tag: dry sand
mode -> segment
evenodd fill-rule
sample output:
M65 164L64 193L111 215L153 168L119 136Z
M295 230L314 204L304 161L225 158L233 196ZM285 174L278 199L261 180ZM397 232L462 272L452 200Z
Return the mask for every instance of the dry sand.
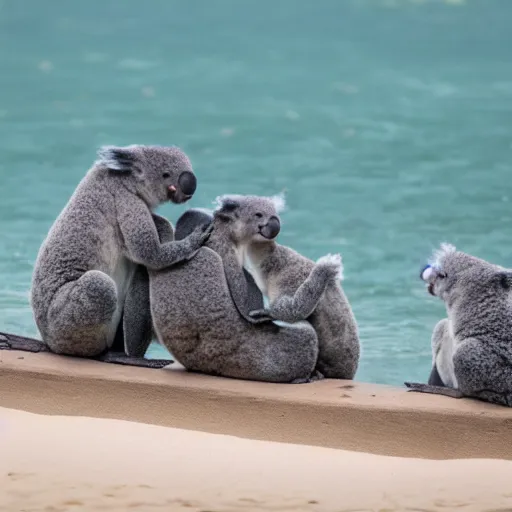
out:
M467 399L457 400L445 397L407 392L402 388L327 379L309 384L297 385L275 384L218 378L167 369L152 370L108 364L48 354L34 354L0 350L0 406L44 415L79 416L130 421L173 428L234 436L254 440L299 444L389 456L436 459L512 459L512 409Z
M512 510L512 462L499 460L462 460L440 461L390 457L318 447L267 442L124 421L79 417L47 416L0 408L0 511L47 511L105 510L112 511L140 510L241 511L263 510L358 511L368 510L393 511L508 511Z

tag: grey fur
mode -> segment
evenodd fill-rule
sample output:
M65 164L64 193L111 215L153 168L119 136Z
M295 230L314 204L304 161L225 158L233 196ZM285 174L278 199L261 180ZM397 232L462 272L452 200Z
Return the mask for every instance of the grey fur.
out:
M428 291L445 302L448 317L436 325L431 339L433 360L429 384L405 383L411 390L445 395L458 398L465 396L512 407L512 271L456 250L453 246L444 244L435 252L431 268L421 275L428 285ZM437 374L444 387L433 385Z
M158 338L188 370L227 377L251 380L290 383L300 383L312 380L318 353L317 337L312 327L306 322L299 322L292 326L279 326L269 321L251 320L246 311L247 322L235 306L233 296L242 302L245 308L252 307L254 302L248 295L249 286L244 277L242 265L232 240L238 224L227 216L216 214L213 221L213 233L206 244L193 259L182 264L160 271L150 270L151 313ZM178 220L177 231L194 219L193 212L188 214L183 224ZM201 223L202 213L194 217Z
M268 318L292 323L306 320L316 329L319 345L319 355L315 371L328 378L353 379L357 370L360 356L360 345L357 324L349 303L340 285L341 259L335 256L322 257L316 264L290 248L278 244L275 240L280 228L279 210L284 207L284 200L278 196L273 197L243 196L228 195L218 198L218 212L222 214L226 209L235 220L234 238L239 256L263 293L269 299L270 308L249 313L254 318ZM244 310L245 304L240 304L239 309Z
M143 358L151 342L155 335L152 323L150 307L149 278L147 268L142 265L137 265L124 304L122 328L122 346L116 348L132 357ZM156 214L152 214L159 238L161 244L171 242L175 239L173 227L168 220ZM115 349L114 345L111 350Z
M183 213L176 223L175 239L179 240L187 236L196 229L201 226L205 226L211 224L214 218L212 210L200 208L192 208ZM263 309L264 304L263 295L254 280L251 274L243 267L243 273L246 281L247 289L247 311ZM231 289L237 289L236 283L228 283ZM229 270L225 273L230 276Z
M189 159L180 149L174 147L144 146L100 148L99 158L81 181L67 204L54 223L40 249L33 274L31 300L35 320L44 342L52 352L85 357L95 357L108 351L112 347L125 307L123 323L127 353L137 335L148 336L147 281L144 290L145 271L137 266L153 269L161 269L183 261L198 251L210 234L200 228L182 241L160 243L156 223L161 231L172 232L172 226L164 219L152 213L153 209L165 202L183 203L189 199L195 190L195 179ZM131 290L134 275L143 283ZM146 313L134 314L135 309L146 306Z

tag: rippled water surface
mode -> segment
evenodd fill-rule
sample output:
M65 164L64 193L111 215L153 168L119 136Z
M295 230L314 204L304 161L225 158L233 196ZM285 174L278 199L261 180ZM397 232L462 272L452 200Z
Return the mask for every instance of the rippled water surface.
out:
M357 379L399 385L405 378L425 379L430 367L430 331L444 312L442 304L427 295L418 277L420 267L440 241L450 241L463 250L503 265L512 266L510 231L512 216L511 154L512 150L512 2L505 0L414 1L396 0L247 1L91 0L84 2L25 0L0 0L0 330L36 335L28 300L31 273L40 243L92 161L98 145L139 143L178 144L188 152L198 175L199 188L190 206L208 206L216 195L226 192L268 194L286 190L288 205L280 241L315 259L328 252L342 252L345 265L345 288L360 326L363 356ZM166 205L160 212L175 220L184 209ZM161 354L159 347L151 347L152 356Z

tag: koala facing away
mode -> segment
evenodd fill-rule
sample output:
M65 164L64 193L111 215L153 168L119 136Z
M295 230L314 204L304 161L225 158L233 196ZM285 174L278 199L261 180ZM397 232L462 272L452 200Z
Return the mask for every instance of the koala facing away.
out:
M281 196L268 197L227 195L218 199L219 209L230 212L234 223L233 238L240 258L262 292L268 299L271 306L267 309L254 310L248 313L252 318L266 318L291 323L307 320L316 331L319 345L319 353L316 369L317 373L329 378L353 379L357 370L360 353L360 347L357 324L349 303L339 283L342 272L341 257L329 255L322 258L316 263L287 247L278 244L275 240L280 231L279 211L285 206Z
M444 301L448 317L440 321L434 329L431 341L433 358L432 369L428 384L405 382L410 390L444 395L456 398L471 397L497 404L512 406L512 271L459 251L449 244L443 244L439 250L435 251L431 263L421 272L421 278L425 281L429 293Z
M263 307L263 297L255 284L244 275L242 264L233 242L235 233L239 227L229 210L220 208L212 214L198 209L187 210L176 224L176 238L185 236L198 225L214 225L211 237L194 258L179 265L162 270L150 270L150 300L153 322L158 338L187 370L234 378L272 382L295 383L308 382L312 380L318 353L317 337L312 327L306 322L298 322L293 325L278 326L267 319L253 319L248 314L249 309Z
M36 262L32 280L31 301L36 323L44 342L52 352L83 357L97 357L109 352L120 329L124 332L125 347L127 338L139 334L142 328L132 322L140 322L150 326L148 319L123 310L135 275L140 279L148 279L144 269L161 269L185 260L198 251L210 234L200 228L184 240L161 243L156 227L172 237L172 227L167 220L153 213L157 206L168 201L179 204L191 198L196 188L196 179L189 159L179 148L170 147L133 145L125 147L102 147L98 159L79 184L69 201L54 223L40 249ZM138 362L143 366L159 365L158 361ZM137 301L130 300L130 308L137 307ZM148 296L138 298L142 302L150 300ZM149 316L149 305L143 305ZM149 286L139 288L149 290Z

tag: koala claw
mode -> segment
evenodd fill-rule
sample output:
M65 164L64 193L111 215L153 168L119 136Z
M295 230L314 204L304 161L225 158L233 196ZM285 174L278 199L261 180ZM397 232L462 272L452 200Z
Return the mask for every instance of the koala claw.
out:
M15 350L31 352L37 353L38 352L48 352L49 350L47 346L40 341L35 339L27 338L9 334L5 333L0 333L0 350Z
M201 226L197 228L189 235L189 239L191 244L192 249L195 251L199 250L208 240L213 230L213 226L210 225L205 226Z
M424 393L437 394L447 396L453 398L464 398L463 394L460 390L446 387L428 385L428 384L409 382L404 382L405 386L410 389L408 391Z
M122 352L107 352L95 358L93 358L99 361L108 363L125 365L130 366L134 366L155 369L160 369L174 362L173 360L157 359L150 359L128 356Z
M202 238L205 243L210 237L214 229L214 228L213 224L209 224L202 227Z

